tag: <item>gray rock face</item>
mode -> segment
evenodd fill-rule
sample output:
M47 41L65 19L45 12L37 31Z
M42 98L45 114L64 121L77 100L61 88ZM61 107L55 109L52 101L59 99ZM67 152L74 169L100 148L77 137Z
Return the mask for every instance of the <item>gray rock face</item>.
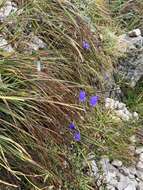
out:
M143 76L143 50L136 50L127 54L127 58L126 58L122 60L120 60L119 71L120 76L122 76L129 84L129 86L134 87L135 87L137 83Z
M122 76L129 84L129 86L134 87L135 87L137 83L143 76L143 38L139 29L137 29L132 31L128 34L123 35L119 37L119 44L121 43L123 47L121 49L124 53L128 53L127 54L126 58L120 59L119 64L119 69L118 67L119 75Z

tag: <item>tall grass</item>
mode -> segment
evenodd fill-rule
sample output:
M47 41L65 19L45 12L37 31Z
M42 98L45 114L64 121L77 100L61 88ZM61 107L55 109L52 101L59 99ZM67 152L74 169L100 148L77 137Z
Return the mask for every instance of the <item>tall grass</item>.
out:
M143 27L142 25L143 15L142 11L143 7L143 3L142 0L133 0L135 1L127 0L128 1L124 0L120 1L121 0L118 0L111 2L111 4L110 4L113 15L117 23L118 21L122 27L123 28L127 31L132 30L136 28L141 28Z

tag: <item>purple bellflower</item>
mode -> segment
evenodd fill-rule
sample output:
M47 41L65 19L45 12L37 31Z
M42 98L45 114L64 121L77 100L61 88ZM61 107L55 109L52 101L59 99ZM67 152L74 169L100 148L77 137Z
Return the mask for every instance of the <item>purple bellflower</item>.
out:
M90 49L90 45L87 41L83 41L83 44L82 45L85 50L89 50Z
M77 129L76 128L74 124L75 123L71 123L70 122L69 129L73 130Z
M90 99L90 106L95 107L97 105L99 98L99 96L92 96Z
M80 102L85 102L86 98L86 94L84 90L83 92L82 89L79 94L79 98Z
M75 132L74 136L74 140L78 142L79 141L81 140L81 136L79 131L78 131L76 132Z

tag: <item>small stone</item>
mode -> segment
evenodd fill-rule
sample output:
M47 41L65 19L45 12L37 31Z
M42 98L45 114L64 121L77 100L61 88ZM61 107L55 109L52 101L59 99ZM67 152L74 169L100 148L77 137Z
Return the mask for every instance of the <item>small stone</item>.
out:
M141 30L139 29L133 29L135 30L131 31L128 33L129 37L136 37L141 36Z
M130 144L129 148L131 155L134 155L135 153L135 146L131 145Z
M141 171L143 171L143 162L139 161L136 166L137 169Z
M122 165L122 161L118 160L114 160L112 163L113 166L117 167L121 167Z
M134 135L130 137L130 141L133 143L136 143L136 136Z
M99 170L98 169L97 164L95 160L92 160L91 163L92 171L94 176L97 177L99 177L97 175Z
M139 147L135 149L137 150L135 152L137 155L143 153L143 147Z
M11 45L9 44L8 44L7 40L5 40L1 35L0 37L0 49L1 49L7 52L11 52L14 51Z
M133 112L132 117L138 120L139 118L139 116L137 112Z
M6 20L4 19L9 16L13 8L11 2L12 1L6 1L6 2L2 8L0 10L0 20L2 21Z

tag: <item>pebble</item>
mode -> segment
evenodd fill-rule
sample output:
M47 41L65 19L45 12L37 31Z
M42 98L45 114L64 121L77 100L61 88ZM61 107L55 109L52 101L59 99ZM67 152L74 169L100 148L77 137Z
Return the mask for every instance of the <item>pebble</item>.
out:
M9 44L8 44L7 40L5 40L1 35L0 37L0 49L1 49L7 52L11 52L14 51L11 45Z
M117 167L121 167L122 165L122 161L118 160L114 160L112 163L113 166Z
M138 120L139 118L139 116L137 112L133 112L132 116L136 119Z
M93 160L91 161L92 171L94 176L97 176L99 170L98 169L97 164L95 160Z
M133 143L136 143L136 136L134 135L130 137L130 141Z
M133 30L128 33L129 37L136 37L141 36L141 30L139 29L135 29Z

